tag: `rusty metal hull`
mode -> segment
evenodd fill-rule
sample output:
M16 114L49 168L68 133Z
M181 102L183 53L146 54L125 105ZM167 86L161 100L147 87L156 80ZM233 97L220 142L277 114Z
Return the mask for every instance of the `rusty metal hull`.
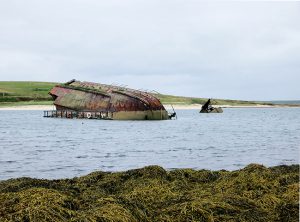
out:
M223 109L220 107L216 107L218 108L213 108L209 110L200 110L200 113L223 113Z
M150 93L117 86L86 82L72 81L65 84L55 86L49 93L53 98L57 110L83 111L100 112L106 112L113 113L114 119L135 120L147 119L152 120L161 120L168 119L168 113L158 99Z

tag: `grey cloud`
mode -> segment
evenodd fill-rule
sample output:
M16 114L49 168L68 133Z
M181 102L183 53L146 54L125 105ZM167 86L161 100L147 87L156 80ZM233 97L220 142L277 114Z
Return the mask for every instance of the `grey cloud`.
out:
M20 80L65 81L74 78L90 81L125 84L137 88L153 89L164 93L181 95L241 99L299 99L300 89L295 83L300 80L299 73L300 47L300 3L296 2L213 2L191 1L111 1L82 0L70 1L39 1L35 0L21 1L14 0L0 3L0 80Z

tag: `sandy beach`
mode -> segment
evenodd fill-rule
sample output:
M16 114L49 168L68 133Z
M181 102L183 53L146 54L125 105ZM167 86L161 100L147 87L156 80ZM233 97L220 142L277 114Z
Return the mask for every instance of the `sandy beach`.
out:
M26 105L24 106L14 106L0 107L0 110L55 110L55 106L53 105Z

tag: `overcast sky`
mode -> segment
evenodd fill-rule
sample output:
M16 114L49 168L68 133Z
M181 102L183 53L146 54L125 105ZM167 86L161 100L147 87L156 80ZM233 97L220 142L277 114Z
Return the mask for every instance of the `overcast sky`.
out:
M0 81L8 80L65 82L74 78L79 80L128 85L133 88L155 90L163 93L188 96L253 100L300 99L300 2L250 2L240 1L216 2L164 0L121 0L117 1L113 0L25 0L0 0Z

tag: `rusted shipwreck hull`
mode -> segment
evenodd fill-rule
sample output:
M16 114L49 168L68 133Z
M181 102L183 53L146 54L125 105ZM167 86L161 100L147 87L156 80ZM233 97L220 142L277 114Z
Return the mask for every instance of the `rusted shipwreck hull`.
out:
M143 91L130 89L128 88L111 85L87 82L83 82L72 80L66 83L58 85L51 89L49 93L53 98L57 111L64 112L87 113L92 115L86 115L93 117L93 114L100 113L99 116L106 117L103 119L132 120L164 120L169 119L168 113L159 100L153 95Z

